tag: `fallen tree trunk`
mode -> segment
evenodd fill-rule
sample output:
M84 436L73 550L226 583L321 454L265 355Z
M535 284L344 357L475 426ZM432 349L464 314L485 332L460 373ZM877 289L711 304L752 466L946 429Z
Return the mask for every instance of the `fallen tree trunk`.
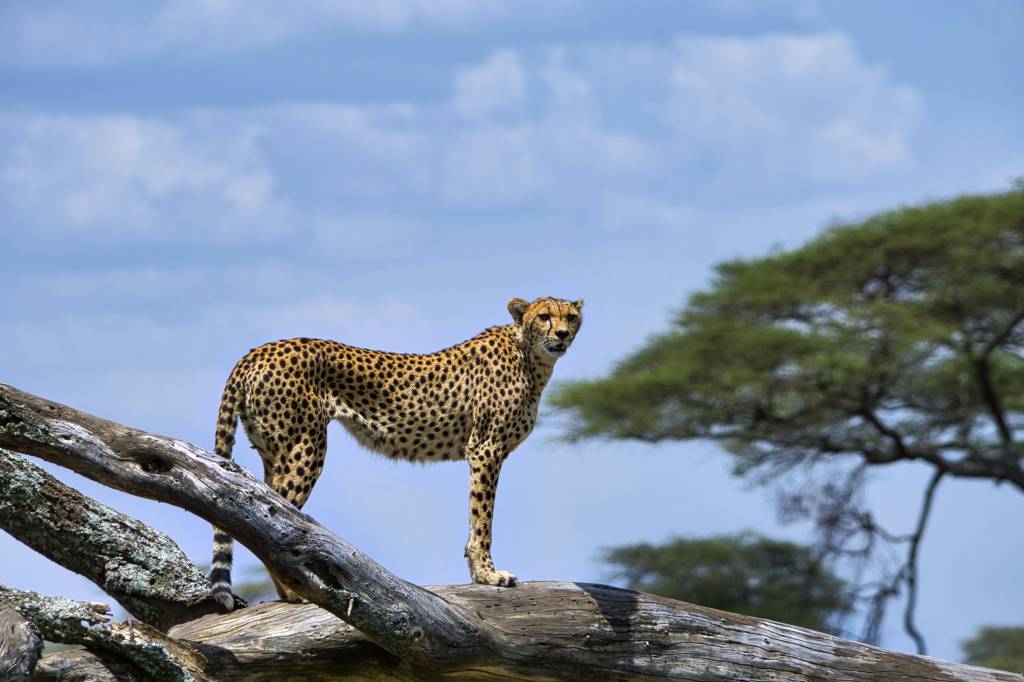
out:
M510 591L482 586L445 586L429 588L487 624L534 667L529 674L508 674L499 661L444 672L444 679L589 679L772 680L776 682L914 680L922 681L1020 682L1024 677L890 651L783 624L732 614L644 594L600 585L568 583L526 583ZM409 668L364 635L315 605L271 602L227 614L209 615L171 629L169 635L186 642L206 658L205 672L214 680L262 681L363 679L402 682L437 678ZM576 658L575 673L562 666L556 672L546 666L548 659ZM71 658L77 666L85 665L80 651Z
M891 652L794 627L600 585L537 582L514 588L459 586L424 589L405 583L283 500L244 469L189 444L121 426L0 384L0 444L53 461L116 488L180 506L225 529L246 545L287 585L331 614L310 605L271 604L228 614L210 615L172 628L167 634L190 654L186 663L213 679L307 679L323 659L322 680L357 675L369 678L411 680L446 678L547 680L570 677L603 680L665 678L699 680L876 680L883 679L1021 681L1024 677ZM74 666L81 672L93 664L86 653L74 652ZM61 665L60 653L44 666L48 671Z
M477 585L441 586L429 588L487 623L513 649L535 662L531 680L553 677L543 662L549 658L575 658L577 673L556 675L589 680L660 678L691 680L747 680L768 678L779 681L816 680L1022 680L1021 676L984 670L886 650L787 625L719 611L632 591L592 583L526 583L512 591ZM207 657L212 674L219 680L274 680L299 670L310 679L343 679L341 671L370 679L422 680L403 668L400 661L380 650L362 634L314 606L275 602L250 608L247 612L205 617L172 629L171 635L189 641ZM448 672L456 680L504 677L497 660L489 665Z

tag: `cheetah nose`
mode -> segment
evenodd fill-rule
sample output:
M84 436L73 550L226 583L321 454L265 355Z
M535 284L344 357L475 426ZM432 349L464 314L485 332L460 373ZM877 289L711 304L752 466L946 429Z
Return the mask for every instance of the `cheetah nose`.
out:
M556 335L559 339L563 340L569 335L569 331L567 330L559 330L555 332Z

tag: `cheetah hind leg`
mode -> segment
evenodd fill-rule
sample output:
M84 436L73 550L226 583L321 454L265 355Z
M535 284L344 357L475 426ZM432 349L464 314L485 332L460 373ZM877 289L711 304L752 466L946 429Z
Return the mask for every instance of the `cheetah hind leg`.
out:
M283 497L300 509L304 506L322 469L325 449L325 438L321 437L313 447L314 453L307 453L308 445L297 444L291 448L286 457L279 458L276 464L271 464L264 458L265 482ZM292 603L308 603L308 601L289 588L272 573L271 578L278 595L283 599Z

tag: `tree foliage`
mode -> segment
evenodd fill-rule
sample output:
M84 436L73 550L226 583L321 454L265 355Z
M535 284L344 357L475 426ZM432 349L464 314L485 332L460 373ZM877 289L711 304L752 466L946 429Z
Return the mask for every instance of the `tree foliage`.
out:
M981 628L975 636L963 643L965 662L975 665L1000 669L1012 672L1024 673L1024 627L1005 627L987 626Z
M736 472L763 483L788 473L802 478L815 466L830 462L846 468L846 480L833 479L814 492L804 479L787 506L816 519L826 549L838 555L869 556L877 539L907 543L908 561L877 582L865 638L875 638L885 601L905 586L910 594L906 628L925 649L911 622L917 550L938 481L944 475L1006 481L1024 492L1021 443L1024 412L1024 191L1020 187L1004 194L967 196L881 213L860 222L836 225L799 249L719 264L711 288L694 295L665 331L624 359L605 377L561 385L552 396L554 407L568 417L568 439L598 437L663 441L712 438L733 455ZM933 467L915 534L903 538L884 532L857 502L865 466L917 460Z
M919 458L958 475L1008 479L1024 490L1018 442L1024 415L1024 366L1021 362L1024 328L1024 191L990 196L971 196L883 213L858 224L834 227L802 248L753 260L736 260L719 265L712 289L694 295L668 332L654 338L605 378L562 385L552 402L575 415L571 437L602 436L648 440L711 438L723 441L744 471L759 467L778 469L825 455L856 454L872 464Z
M615 577L625 581L630 588L719 609L788 623L836 634L842 621L853 608L845 583L824 566L807 547L746 532L740 535L692 539L678 538L660 545L644 543L612 548L605 553L604 560L615 568Z

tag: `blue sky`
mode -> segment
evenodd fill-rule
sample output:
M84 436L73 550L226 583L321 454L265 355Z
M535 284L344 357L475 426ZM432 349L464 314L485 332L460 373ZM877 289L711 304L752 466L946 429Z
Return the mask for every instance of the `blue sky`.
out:
M210 446L219 392L232 363L252 346L280 337L319 336L388 350L433 351L505 320L508 297L586 297L586 325L555 379L596 377L662 327L690 293L707 286L714 262L798 245L829 224L898 205L965 192L1003 190L1024 171L1023 5L1018 2L632 2L458 0L303 1L168 0L164 2L4 3L0 8L0 225L5 301L0 344L0 380L125 423ZM807 529L776 524L771 496L730 478L727 458L711 444L558 443L550 417L505 465L497 510L495 563L525 579L605 580L599 550L620 543L751 529L803 540ZM339 429L331 432L327 468L306 510L406 579L422 583L465 582L466 478L464 465L408 466L369 456ZM983 623L1019 623L1024 606L1019 574L1024 555L1019 533L991 520L1022 518L1024 497L979 482L944 481L922 559L920 624L936 656L959 657L958 643ZM60 477L170 533L197 562L209 559L208 525L173 508L121 495L60 472ZM0 583L94 599L99 591L4 536ZM909 465L875 473L870 495L878 512L896 528L909 528L927 472ZM911 649L895 617L886 629L887 646ZM239 445L237 459L258 468L254 453Z

